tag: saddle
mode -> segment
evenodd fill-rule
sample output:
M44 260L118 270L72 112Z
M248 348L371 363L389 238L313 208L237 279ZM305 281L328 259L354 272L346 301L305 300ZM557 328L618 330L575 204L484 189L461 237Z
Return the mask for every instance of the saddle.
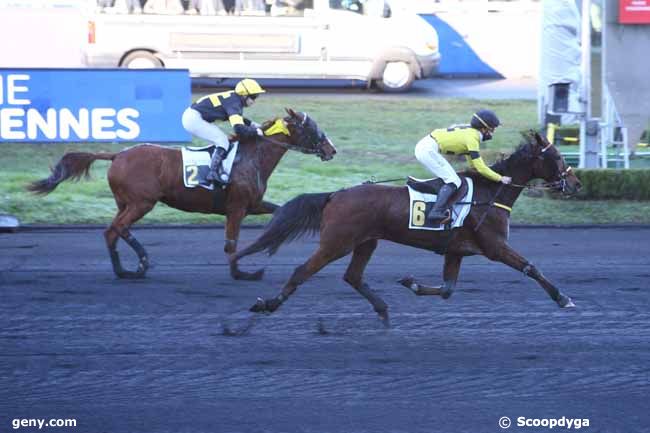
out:
M214 145L199 147L182 147L183 171L183 179L185 187L190 188L201 187L210 190L214 189L213 182L205 180L210 169L211 157L216 148ZM238 147L238 142L231 142L227 154L221 165L221 169L229 178L232 173L232 169L237 155ZM223 189L227 184L219 184Z
M432 194L437 195L444 182L441 178L432 179L421 181L409 176L407 180L407 185L417 191L426 194ZM449 200L449 203L455 203L466 195L468 188L468 184L465 177L461 176L461 185L452 196Z

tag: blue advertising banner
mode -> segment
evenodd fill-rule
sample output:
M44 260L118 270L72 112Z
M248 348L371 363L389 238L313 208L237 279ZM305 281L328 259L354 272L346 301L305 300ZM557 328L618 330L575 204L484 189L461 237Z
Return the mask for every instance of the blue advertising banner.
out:
M0 142L184 142L190 140L190 136L183 128L181 122L182 113L191 101L191 85L188 70L70 69L0 69Z

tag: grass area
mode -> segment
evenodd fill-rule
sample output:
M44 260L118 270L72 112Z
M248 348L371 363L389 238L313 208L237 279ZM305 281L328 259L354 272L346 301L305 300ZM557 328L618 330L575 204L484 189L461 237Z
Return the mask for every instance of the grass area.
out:
M492 161L512 151L519 142L519 132L536 126L536 105L534 101L484 101L419 98L368 94L350 95L320 95L315 97L300 95L276 96L270 94L248 110L247 115L259 122L283 115L285 106L308 112L335 143L339 152L333 161L323 163L317 157L288 152L271 178L266 198L280 204L303 192L330 191L355 185L373 176L379 179L413 176L426 177L427 173L414 158L413 149L418 140L434 128L468 121L471 113L481 106L498 111L504 125L484 150L485 160ZM0 148L0 213L12 213L24 223L62 224L71 223L108 223L115 213L115 206L105 175L109 163L101 161L94 163L91 181L61 184L55 192L45 197L35 197L25 192L24 187L28 182L48 176L49 169L64 153L75 150L94 151L117 151L126 146L119 144L29 144L3 144ZM650 223L650 204L643 202L592 202L523 197L516 204L512 217L513 223ZM142 223L211 223L224 221L222 216L185 213L159 205L143 219ZM247 217L246 223L265 222L269 217ZM194 145L204 144L195 140Z

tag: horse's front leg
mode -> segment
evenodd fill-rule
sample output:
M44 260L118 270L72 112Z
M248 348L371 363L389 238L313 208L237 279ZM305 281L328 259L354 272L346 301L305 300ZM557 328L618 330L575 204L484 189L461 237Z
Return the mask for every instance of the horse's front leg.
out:
M494 257L487 257L493 260L499 261L523 273L527 276L537 281L557 304L562 308L571 308L575 306L571 298L565 295L554 285L547 279L543 275L536 267L504 242L500 247L496 248Z
M419 283L412 277L406 277L399 280L399 283L410 289L418 296L431 296L438 295L445 299L449 298L455 288L459 273L462 257L459 255L447 253L445 256L445 260L443 272L443 286L429 286Z
M236 280L261 280L264 274L264 269L261 269L255 272L250 273L239 270L237 262L235 258L236 249L242 221L246 215L246 209L242 208L233 212L229 212L226 216L226 236L224 248L224 252L228 255L231 277Z

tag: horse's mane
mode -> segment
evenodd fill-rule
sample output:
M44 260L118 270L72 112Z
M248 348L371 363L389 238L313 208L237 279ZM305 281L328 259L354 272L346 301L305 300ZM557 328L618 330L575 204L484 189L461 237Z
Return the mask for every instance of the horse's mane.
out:
M533 138L526 134L522 134L522 140L517 148L509 156L498 161L490 166L492 170L500 174L505 174L509 167L512 168L527 163L534 157L533 150L533 141L530 140ZM471 178L475 181L489 181L479 173L473 170L466 170L459 173L463 175Z

